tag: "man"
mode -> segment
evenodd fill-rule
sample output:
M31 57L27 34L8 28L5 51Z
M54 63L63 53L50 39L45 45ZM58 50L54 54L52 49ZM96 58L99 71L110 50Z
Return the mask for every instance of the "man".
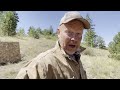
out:
M58 42L57 40L56 45L54 48L47 51L38 55L37 57L32 60L21 69L16 78L17 79L87 79L86 73L84 69L83 68L82 64L80 60L80 51L81 53L80 43L82 38L83 30L85 29L89 29L90 27L90 26L89 22L80 15L79 12L73 11L66 13L61 20L59 25L58 28L57 32L58 36Z

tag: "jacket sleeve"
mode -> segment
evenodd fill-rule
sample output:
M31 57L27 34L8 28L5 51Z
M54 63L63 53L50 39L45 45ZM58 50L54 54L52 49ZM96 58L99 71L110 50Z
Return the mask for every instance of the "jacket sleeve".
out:
M16 79L50 79L55 78L54 71L53 70L53 66L51 64L47 64L43 61L45 60L42 60L39 62L34 61L29 63L21 69L16 77Z
M29 61L23 68L21 68L15 79L35 79L39 78L38 69L37 71L38 67L37 69L38 65L37 67L37 62L33 60ZM41 67L41 69L42 69L42 68Z
M29 79L29 77L27 73L27 70L24 68L22 68L17 75L15 79Z

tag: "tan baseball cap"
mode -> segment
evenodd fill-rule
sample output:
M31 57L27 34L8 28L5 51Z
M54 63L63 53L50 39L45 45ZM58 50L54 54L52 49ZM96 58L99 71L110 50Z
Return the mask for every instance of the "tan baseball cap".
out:
M59 25L70 22L71 21L75 19L79 20L84 24L84 28L87 29L91 28L90 27L90 23L80 15L80 13L76 11L70 11L66 13L65 14L60 21L60 24Z

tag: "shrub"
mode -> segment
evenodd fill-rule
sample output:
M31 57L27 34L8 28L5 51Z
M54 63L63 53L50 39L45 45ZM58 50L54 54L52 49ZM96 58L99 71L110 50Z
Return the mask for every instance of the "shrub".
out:
M95 56L95 53L92 51L95 51L91 49L93 48L88 48L90 47L86 48L87 49L83 51L82 54L84 55Z
M118 32L118 34L114 37L112 42L110 42L108 46L110 47L108 49L110 53L109 57L114 58L118 60L120 60L120 32Z

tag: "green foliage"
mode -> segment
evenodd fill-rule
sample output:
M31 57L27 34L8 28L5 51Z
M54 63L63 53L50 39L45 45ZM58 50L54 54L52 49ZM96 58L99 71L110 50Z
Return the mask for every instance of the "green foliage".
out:
M43 33L42 32L40 28L40 27L36 29L36 31L39 35Z
M95 34L97 33L95 32L94 27L95 25L92 24L92 21L88 13L86 16L87 21L88 20L90 24L90 26L91 28L87 30L87 31L84 36L84 39L83 40L86 45L86 46L93 47L97 47L101 49L106 49L105 44L105 42L102 37L101 37Z
M46 29L45 28L42 32L43 35L50 35L50 32Z
M49 30L49 34L53 34L53 29L51 25L48 30Z
M25 36L25 32L23 28L20 28L17 33L18 36Z
M87 31L84 36L84 39L83 39L86 45L90 47L94 47L95 46L94 43L96 35L95 30L94 32L94 27L92 26L96 26L92 24L92 20L90 18L89 14L87 14L86 17L87 20L89 21L91 28L87 30Z
M94 46L95 36L96 36L94 30L89 30L85 33L84 37L84 41L87 46L94 47L95 45Z
M53 29L51 25L49 29L47 29L41 30L40 27L36 29L32 26L32 27L29 28L28 33L29 36L34 38L38 39L44 35L46 37L44 38L51 39L55 39L57 37L53 37L56 35L53 33Z
M18 15L15 11L3 11L5 12L1 12L0 15L0 35L3 36L12 36L16 34L17 21L18 22L19 22L18 18L19 20Z
M108 49L111 55L110 56L110 57L120 60L120 32L117 33L119 34L115 35L115 38L114 36L113 41L109 43L108 47L110 47Z
M38 39L39 39L39 33L37 33L38 31L37 29L37 32L33 26L31 26L28 31L28 36Z
M105 42L101 36L96 36L95 43L95 47L98 47L100 49L106 49Z
M29 27L28 31L28 35L31 37L35 36L34 35L35 29L32 25L31 27Z
M42 31L43 35L52 35L53 33L53 29L51 25L49 28L50 29L45 29Z

